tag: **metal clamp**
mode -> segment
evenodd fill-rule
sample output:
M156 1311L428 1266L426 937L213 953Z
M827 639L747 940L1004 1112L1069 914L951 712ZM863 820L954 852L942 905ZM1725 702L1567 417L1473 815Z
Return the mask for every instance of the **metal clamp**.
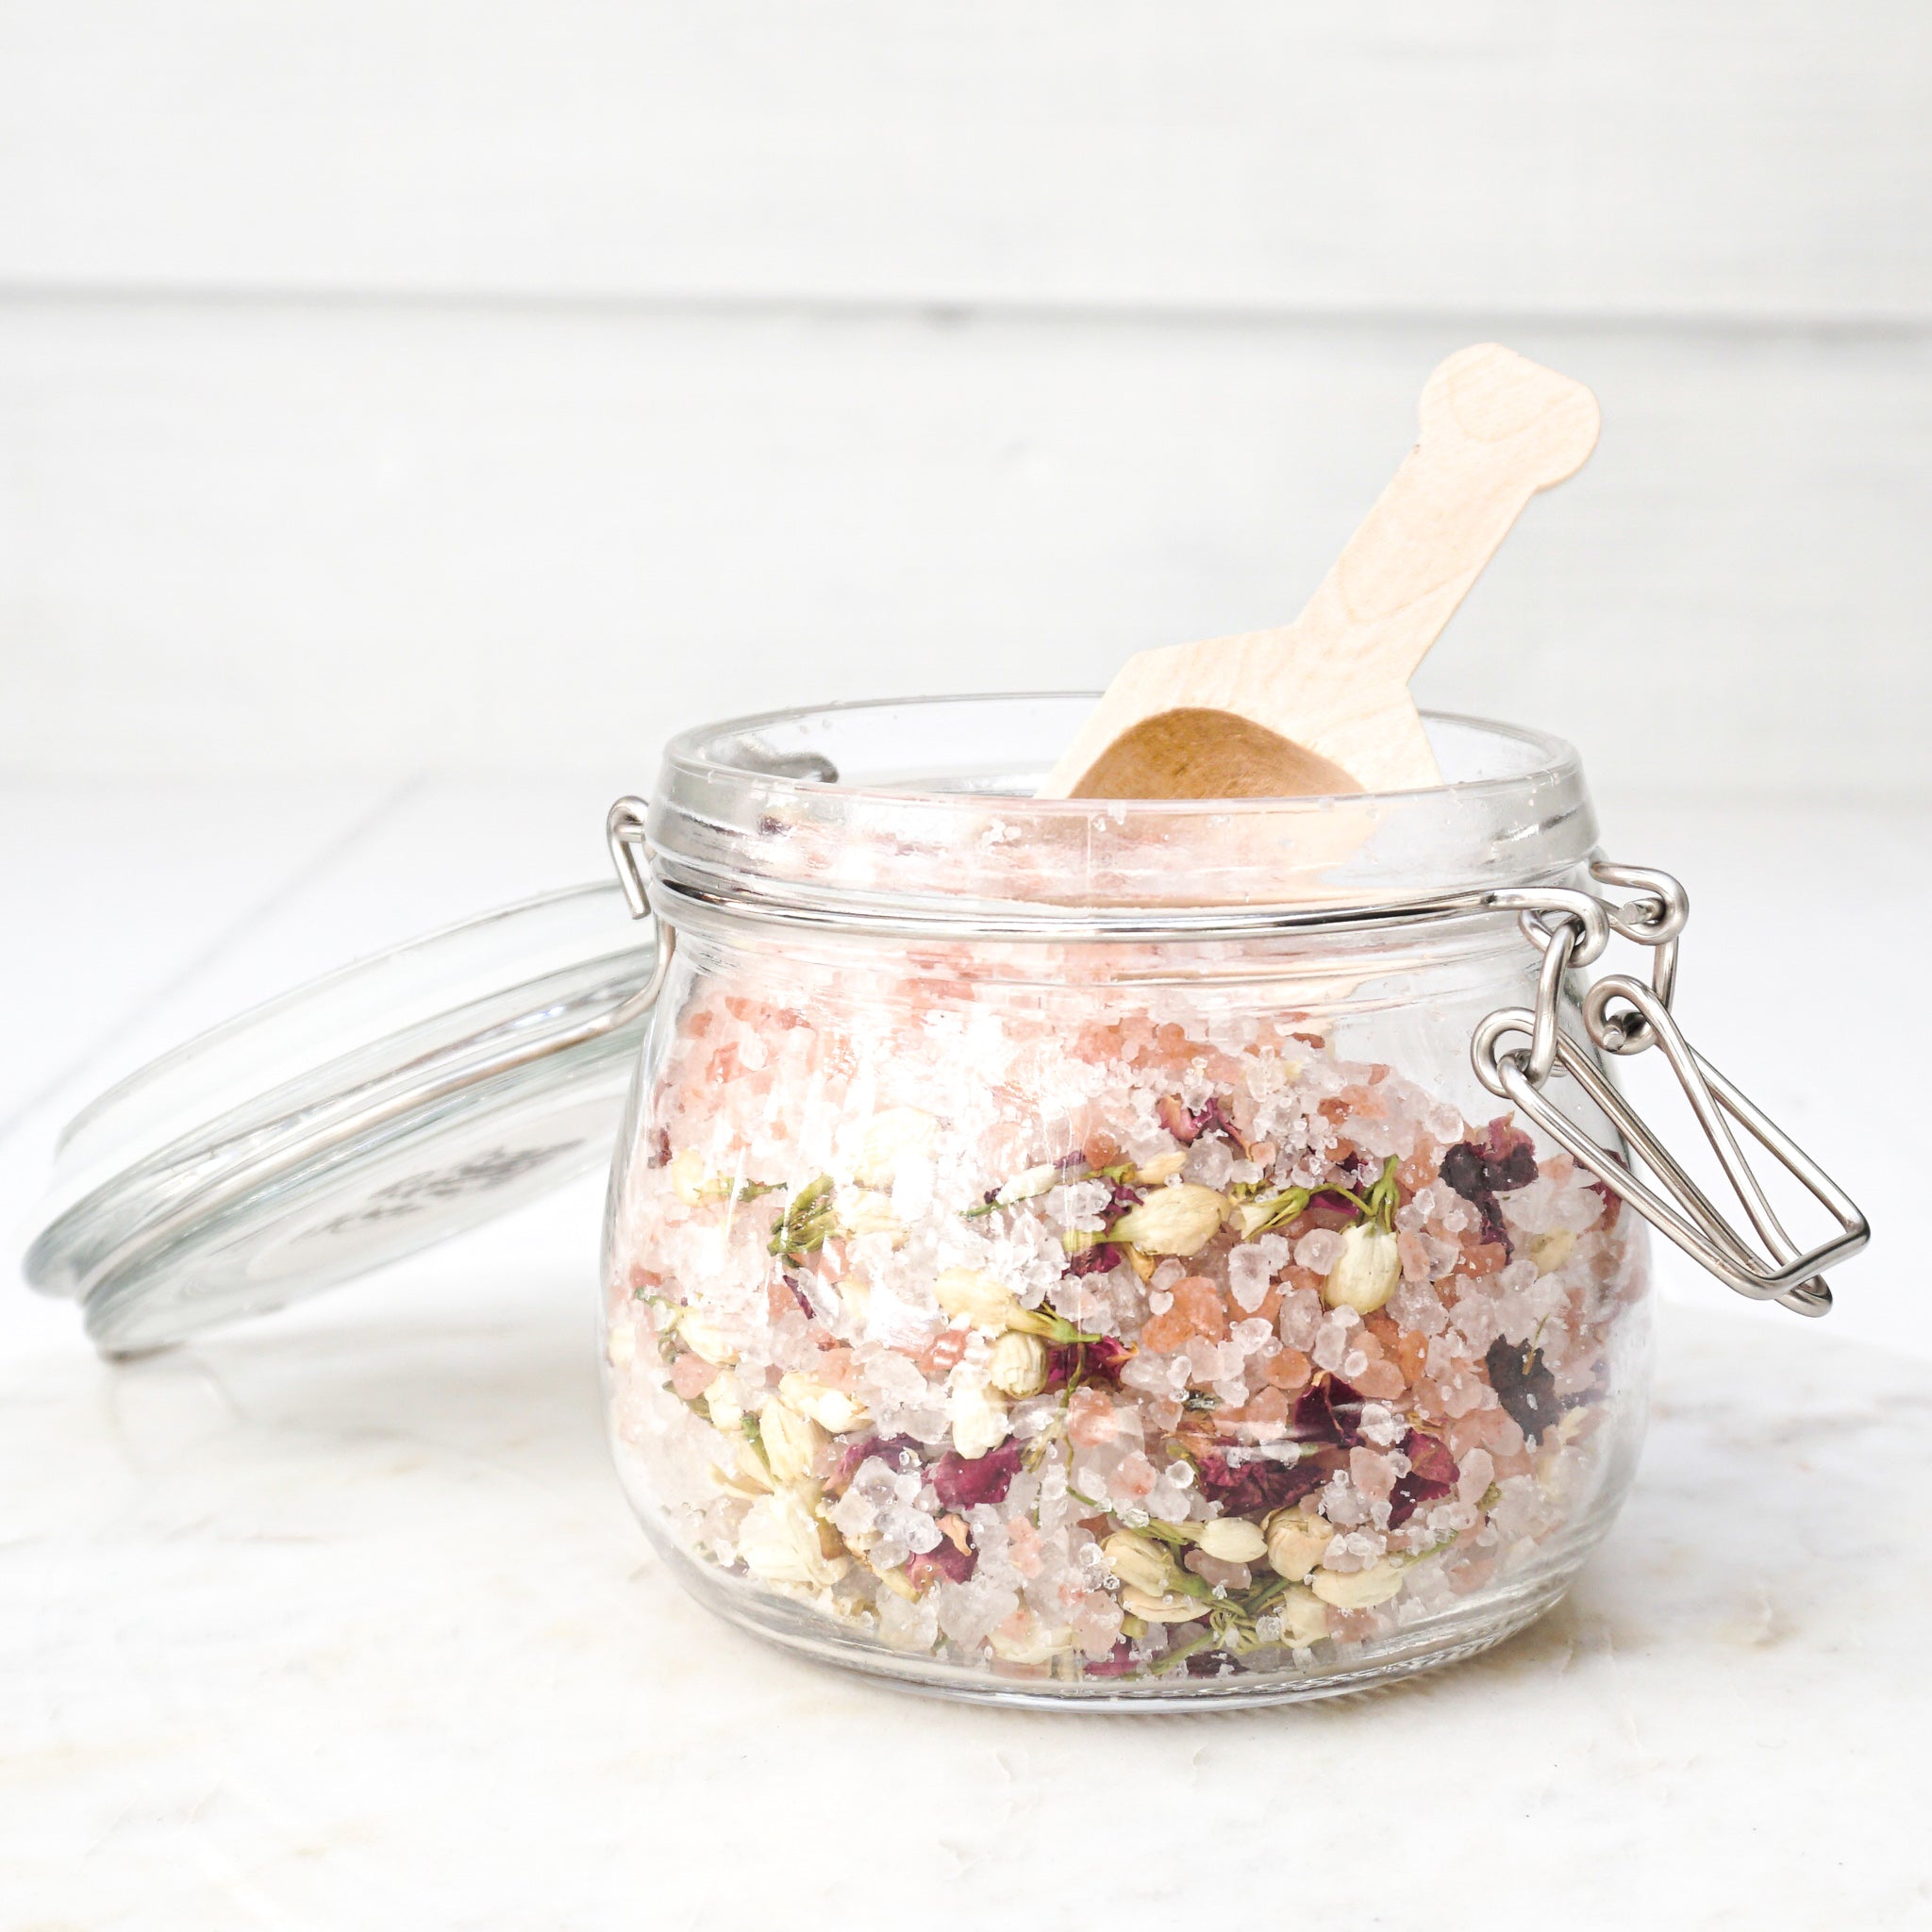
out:
M1510 1008L1490 1014L1477 1029L1471 1049L1475 1073L1489 1091L1509 1100L1586 1169L1726 1285L1753 1300L1772 1300L1807 1316L1822 1316L1832 1303L1821 1271L1859 1252L1869 1241L1869 1225L1859 1209L1823 1170L1686 1041L1672 1013L1679 939L1689 916L1688 897L1678 880L1658 871L1596 862L1591 876L1604 885L1634 889L1638 896L1620 906L1598 900L1607 927L1654 953L1650 984L1618 974L1599 979L1586 991L1578 1008L1590 1042L1603 1052L1628 1057L1660 1045L1762 1246L1723 1215L1604 1074L1591 1049L1565 1034L1559 1023L1567 973L1602 953L1599 929L1567 907L1521 914L1521 929L1543 955L1535 1010ZM1787 1234L1739 1144L1733 1123L1741 1126L1839 1222L1840 1234L1805 1252ZM1557 1069L1574 1079L1663 1185L1662 1194L1554 1105L1543 1090ZM1527 1037L1528 1046L1503 1046L1511 1037Z
M647 802L634 795L618 798L607 814L607 840L612 862L633 920L641 919L652 911L647 878L650 849Z

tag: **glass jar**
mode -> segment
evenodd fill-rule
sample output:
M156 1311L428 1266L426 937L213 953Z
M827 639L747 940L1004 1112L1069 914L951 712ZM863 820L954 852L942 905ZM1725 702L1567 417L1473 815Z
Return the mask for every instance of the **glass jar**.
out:
M1670 1006L1686 898L1671 877L1604 863L1575 757L1555 740L1470 719L1428 723L1446 784L1408 794L1246 802L1041 803L1031 793L1092 703L1089 696L940 700L789 713L690 733L670 747L654 808L623 799L609 820L619 886L578 888L504 908L341 970L192 1041L100 1097L64 1133L25 1269L34 1286L75 1299L103 1355L134 1356L290 1303L472 1226L614 1152L600 1328L616 1465L649 1535L693 1592L733 1621L807 1655L960 1696L1133 1708L1289 1699L1366 1686L1491 1645L1555 1602L1616 1512L1642 1434L1647 1353L1646 1221L1738 1291L1817 1315L1830 1305L1820 1273L1865 1243L1858 1209L1680 1033ZM1605 1058L1655 1049L1671 1064L1744 1215L1729 1219L1605 1077ZM1743 1155L1738 1128L1837 1221L1838 1233L1801 1252ZM1584 977L1614 935L1648 950L1651 975Z
M616 1154L607 1220L603 1343L610 1433L624 1486L654 1543L694 1594L735 1623L807 1655L958 1696L1141 1707L1274 1700L1356 1689L1480 1651L1549 1608L1607 1528L1629 1485L1644 1424L1650 1326L1644 1226L1606 1185L1478 1080L1470 1043L1491 1013L1532 1009L1545 976L1574 1035L1572 974L1525 941L1518 913L1588 888L1596 827L1574 754L1547 737L1464 719L1429 723L1448 784L1414 794L1231 803L1038 803L1029 794L1092 702L1085 697L941 700L790 713L686 735L670 747L654 806L615 814L615 841L670 955ZM1614 1127L1585 1094L1569 1110L1602 1143Z

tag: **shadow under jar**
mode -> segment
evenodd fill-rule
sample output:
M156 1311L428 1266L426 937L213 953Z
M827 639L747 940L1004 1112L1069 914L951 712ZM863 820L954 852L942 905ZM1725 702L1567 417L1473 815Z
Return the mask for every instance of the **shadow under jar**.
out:
M1574 754L1550 738L1473 720L1428 721L1448 784L1414 794L1233 803L1036 803L1029 794L1092 701L1076 696L941 700L789 713L686 735L672 744L648 821L618 818L618 847L671 952L616 1153L607 1221L603 1341L610 1433L624 1485L654 1542L701 1601L788 1648L931 1690L992 1700L1152 1707L1269 1701L1351 1690L1475 1653L1549 1608L1607 1529L1629 1485L1644 1422L1649 1325L1644 1224L1474 1074L1470 1041L1490 1013L1535 1006L1541 962L1513 908L1587 883L1597 834ZM1564 1108L1610 1146L1616 1135L1572 1077Z

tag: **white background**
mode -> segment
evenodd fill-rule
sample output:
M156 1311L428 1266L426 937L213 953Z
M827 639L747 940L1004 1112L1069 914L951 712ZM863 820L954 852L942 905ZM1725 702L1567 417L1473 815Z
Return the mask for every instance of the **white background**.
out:
M839 695L1098 683L1136 647L1290 617L1407 445L1421 380L1444 352L1496 336L1595 385L1607 428L1591 468L1529 511L1423 677L1426 696L1556 727L1580 741L1600 788L1890 793L1927 786L1932 588L1932 16L1909 0L1435 4L934 0L3 0L0 60L0 766L46 774L623 772L643 786L669 728L751 708Z

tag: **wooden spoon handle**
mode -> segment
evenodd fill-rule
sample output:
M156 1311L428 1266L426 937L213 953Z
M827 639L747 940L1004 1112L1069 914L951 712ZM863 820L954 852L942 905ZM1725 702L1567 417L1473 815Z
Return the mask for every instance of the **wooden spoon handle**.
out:
M1324 658L1341 681L1358 690L1405 686L1532 495L1565 480L1586 461L1597 440L1601 414L1590 389L1493 343L1461 350L1435 369L1421 396L1419 441L1345 547L1295 625L1297 661L1305 667Z

